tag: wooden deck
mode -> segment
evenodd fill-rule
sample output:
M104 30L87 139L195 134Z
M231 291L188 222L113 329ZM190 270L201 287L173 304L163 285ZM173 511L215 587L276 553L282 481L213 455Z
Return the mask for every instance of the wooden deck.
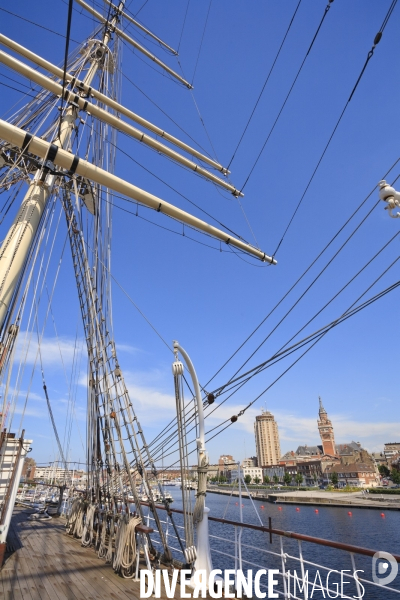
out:
M108 600L112 599L125 600L139 599L139 583L125 579L115 574L111 566L106 564L103 559L99 559L92 548L83 548L79 541L65 534L65 519L55 518L48 521L32 521L27 519L30 512L17 507L14 512L7 541L7 551L5 563L0 572L0 598L7 600Z

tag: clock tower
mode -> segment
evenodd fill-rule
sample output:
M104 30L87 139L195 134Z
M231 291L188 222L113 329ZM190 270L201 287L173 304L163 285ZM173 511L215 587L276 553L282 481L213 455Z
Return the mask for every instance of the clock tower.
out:
M332 423L329 419L326 411L322 404L321 396L319 399L319 414L318 427L323 447L323 453L335 456L336 454L334 435Z

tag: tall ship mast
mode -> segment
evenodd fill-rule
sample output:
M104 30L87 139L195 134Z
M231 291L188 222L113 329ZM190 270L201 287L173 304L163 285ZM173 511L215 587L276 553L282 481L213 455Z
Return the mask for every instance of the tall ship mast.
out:
M68 471L68 432L61 441L46 381L48 372L43 352L46 323L54 320L52 304L64 259L68 263L75 283L85 348L87 404L86 424L85 489L73 495L60 486L58 511L66 514L68 535L80 539L84 546L95 545L98 555L113 564L114 570L125 578L137 579L141 555L149 571L163 565L171 570L185 568L191 573L191 585L197 585L196 571L208 578L213 569L209 540L208 509L205 505L209 460L204 420L217 398L223 403L256 375L323 338L326 333L396 288L399 282L375 295L363 298L380 277L350 307L298 338L318 313L268 359L254 366L253 356L270 337L265 338L244 363L222 385L201 385L183 339L170 344L176 416L160 433L149 438L141 424L140 407L133 396L115 334L112 297L114 256L113 209L116 201L123 201L128 213L159 214L174 223L184 237L186 231L214 244L213 249L225 250L254 266L279 270L277 254L384 31L395 6L389 10L375 38L373 48L314 171L275 248L262 248L249 241L191 200L197 210L185 210L168 195L138 185L136 174L126 169L124 178L116 165L120 139L139 146L167 160L173 174L179 168L183 178L201 179L224 197L236 202L249 222L243 208L244 191L304 65L304 60L256 161L242 185L235 183L235 172L231 165L258 105L267 79L230 162L225 165L195 142L164 129L164 125L148 119L130 103L122 101L123 51L126 47L169 79L182 93L193 94L194 82L184 76L179 60L171 67L179 52L132 15L126 2L69 0L64 64L56 64L31 49L29 40L23 44L0 32L0 63L31 88L30 99L6 119L0 119L0 191L7 194L3 219L7 225L0 246L0 380L3 392L0 420L0 470L3 474L0 489L0 563L4 552L24 461L34 442L34 434L11 431L18 399L25 393L24 417L33 377L26 391L21 392L29 360L40 375L59 463ZM174 515L163 485L164 457L176 454L182 490L182 511ZM93 22L94 32L69 52L74 7ZM381 199L388 203L390 213L399 203L398 192L384 180L380 181ZM218 425L219 432L236 423L266 390ZM242 570L241 535L235 531L235 572ZM195 463L196 487L193 507L188 476L191 463ZM332 6L329 1L306 55L306 59ZM204 294L195 266L191 266L195 293ZM237 477L241 504L243 479L239 466ZM282 566L282 580L287 598L289 580ZM247 342L248 338L219 370L217 375ZM176 256L176 279L182 273ZM176 307L181 301L177 290ZM267 530L272 537L272 522ZM357 576L353 581L359 592ZM143 35L146 43L137 41Z
M61 202L65 216L88 355L88 496L91 502L104 506L105 511L113 511L122 502L127 514L133 497L138 518L144 519L137 487L139 478L145 489L163 546L164 558L170 563L172 559L155 505L153 488L148 479L149 466L152 476L157 477L157 472L124 379L113 334L110 274L111 223L110 194L115 192L204 233L264 262L276 265L276 260L259 249L114 175L116 133L120 131L161 153L237 197L244 195L226 180L229 170L133 112L119 103L119 84L120 44L123 39L169 74L182 86L192 88L191 84L120 29L125 17L124 4L109 4L107 18L84 2L77 3L96 19L98 26L94 36L85 41L68 59L63 70L2 34L0 42L7 50L12 50L33 66L15 58L6 51L0 51L0 61L14 71L39 85L42 91L8 122L0 122L2 165L9 168L3 183L22 181L27 188L20 207L0 249L0 329L2 333L2 371L9 369L19 323L28 298L27 288L40 258L41 246L55 202ZM148 35L173 52L164 42L146 30ZM154 133L163 138L162 142L155 138ZM8 531L5 527L3 544Z

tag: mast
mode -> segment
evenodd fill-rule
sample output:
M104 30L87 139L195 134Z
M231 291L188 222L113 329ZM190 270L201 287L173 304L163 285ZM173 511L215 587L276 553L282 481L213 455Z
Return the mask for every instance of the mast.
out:
M69 104L60 119L58 135L51 145L52 149L48 154L42 168L38 169L30 183L19 210L0 248L0 333L3 328L7 314L18 286L29 253L37 233L41 219L47 203L51 195L56 178L50 171L47 161L52 162L53 154L60 148L68 147L75 122L78 116L78 107ZM84 81L85 85L90 85L99 67L102 49L98 48L96 52L96 58L92 58L88 55L90 67ZM102 44L105 50L110 40L110 29L107 28L103 37ZM118 12L111 20L111 25L116 25ZM120 1L119 11L124 3ZM26 143L22 149L26 148Z
M117 25L123 12L124 2L113 8L111 19L105 19L81 0L77 1L105 25L101 39L91 38L81 50L83 56L65 75L59 68L5 37L0 35L0 42L47 70L53 77L40 73L4 52L0 52L2 62L68 103L56 129L53 124L43 136L29 132L29 120L11 123L0 121L0 138L5 141L7 152L31 165L29 173L35 164L34 174L19 211L0 250L0 329L4 326L12 311L30 254L41 229L51 196L55 189L59 192L66 218L73 265L88 355L87 486L87 515L100 506L105 506L116 522L129 524L131 495L134 499L136 514L144 520L143 510L136 488L136 478L141 478L160 539L165 561L171 563L173 558L156 507L152 484L155 479L166 507L167 502L158 480L157 470L131 400L119 362L112 331L110 271L111 259L111 208L113 191L188 225L262 261L276 264L275 259L240 239L211 225L113 174L116 149L115 138L117 130L124 132L225 188L237 196L242 194L234 186L159 141L148 136L120 118L119 113L224 174L230 173L223 166L185 144L121 105L114 96L114 83L118 76L118 37L133 43ZM143 51L145 55L185 85L191 86L149 52ZM87 142L86 155L78 156L76 148L84 136ZM89 515L86 522L83 543L91 539L90 520ZM183 553L184 548L171 514L169 515ZM130 577L130 569L121 565L115 569ZM84 232L89 230L93 240L91 248ZM85 66L88 70L82 81L77 77ZM93 89L95 75L98 74L99 90ZM82 124L83 136L72 134ZM112 50L107 49L112 36L115 40ZM186 556L187 562L193 562L194 554ZM122 502L125 508L123 515L118 514ZM82 200L91 214L85 213Z

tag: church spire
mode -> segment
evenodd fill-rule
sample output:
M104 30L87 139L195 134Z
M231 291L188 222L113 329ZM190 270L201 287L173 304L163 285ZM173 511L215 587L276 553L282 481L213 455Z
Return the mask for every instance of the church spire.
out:
M319 395L319 414L321 417L321 413L327 414L325 408L323 406L321 397Z

